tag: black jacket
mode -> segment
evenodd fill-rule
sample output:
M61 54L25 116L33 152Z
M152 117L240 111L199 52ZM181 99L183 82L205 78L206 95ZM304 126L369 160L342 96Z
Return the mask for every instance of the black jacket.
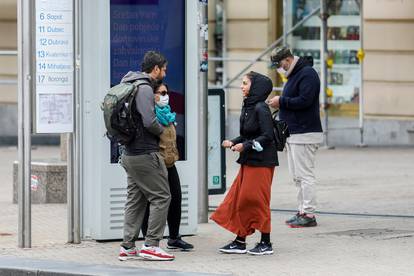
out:
M288 125L290 134L295 134L315 132L322 132L319 106L320 80L316 71L312 68L314 60L300 57L298 61L288 77L288 80L284 87L282 95L280 98L280 111L279 113L280 119L285 121Z
M237 162L243 165L246 165L262 167L273 167L278 165L278 161L277 152L274 140L273 131L273 126L271 112L265 101L272 90L273 86L271 80L267 77L258 73L253 72L253 77L251 81L251 86L249 94L244 100L240 118L240 136L232 140L233 144L243 143L244 149L241 153ZM253 144L253 139L261 144L263 151L259 152L252 148Z

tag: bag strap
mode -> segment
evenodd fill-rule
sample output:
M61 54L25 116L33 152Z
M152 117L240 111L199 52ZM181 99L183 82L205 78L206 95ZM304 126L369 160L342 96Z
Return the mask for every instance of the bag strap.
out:
M280 109L278 109L273 112L272 113L272 117L273 119L277 119L277 118L279 114Z
M151 86L149 82L145 79L139 79L131 83L134 87L134 91L133 89L132 95L129 99L128 105L132 107L131 110L132 110L131 115L132 120L135 126L133 127L136 127L133 115L138 116L139 119L141 117L140 113L136 110L134 103L137 92L138 94L139 88L140 86L146 84L150 86Z
M140 86L144 84L146 84L150 85L150 83L145 79L139 79L137 80L133 82L132 83L133 87L134 85L134 91L132 93L132 98L131 96L129 104L131 104L135 98L136 94L138 93L139 87Z
M273 113L272 111L272 116L278 115L278 114L280 110L281 109L276 109Z
M145 79L139 79L131 83L133 84L133 85L137 87L143 84L147 84L150 85L150 83Z

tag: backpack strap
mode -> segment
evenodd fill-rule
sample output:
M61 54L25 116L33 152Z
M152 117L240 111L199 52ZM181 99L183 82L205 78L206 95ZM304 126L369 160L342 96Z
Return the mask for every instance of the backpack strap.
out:
M138 87L143 84L147 84L150 85L150 84L147 79L139 79L131 83L135 86Z
M137 93L138 93L139 87L140 86L146 84L150 86L150 83L145 79L139 79L135 81L131 84L134 86L134 91L132 92L132 96L130 98L128 103L129 105L133 104L133 102Z
M147 84L147 85L151 86L147 79L139 79L131 83L134 87L134 89L129 98L128 103L128 104L131 108L130 117L133 124L135 128L137 128L141 119L141 116L137 110L136 111L135 102L136 94L138 93L139 89L140 86L143 85Z

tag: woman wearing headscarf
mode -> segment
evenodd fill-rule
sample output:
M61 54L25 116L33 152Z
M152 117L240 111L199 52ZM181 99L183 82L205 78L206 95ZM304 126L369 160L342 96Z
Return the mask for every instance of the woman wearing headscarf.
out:
M248 253L254 255L264 255L273 254L273 249L270 240L271 224L270 207L271 187L275 166L278 166L277 152L274 140L272 116L269 107L265 102L273 88L272 82L268 77L252 71L243 77L241 88L244 99L240 119L240 136L230 140L223 140L222 146L240 153L237 162L241 165L238 174L224 200L211 217L215 222L236 235L235 240L219 249L221 253L240 254ZM261 232L261 240L250 250L246 250L246 237L252 234L257 230Z

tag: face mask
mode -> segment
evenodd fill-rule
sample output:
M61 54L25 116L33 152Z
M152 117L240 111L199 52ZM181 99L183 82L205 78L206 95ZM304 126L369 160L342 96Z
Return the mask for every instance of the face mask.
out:
M164 107L168 105L169 103L169 97L167 93L166 95L162 96L164 95L159 95L159 102L158 100L157 104L159 107Z

